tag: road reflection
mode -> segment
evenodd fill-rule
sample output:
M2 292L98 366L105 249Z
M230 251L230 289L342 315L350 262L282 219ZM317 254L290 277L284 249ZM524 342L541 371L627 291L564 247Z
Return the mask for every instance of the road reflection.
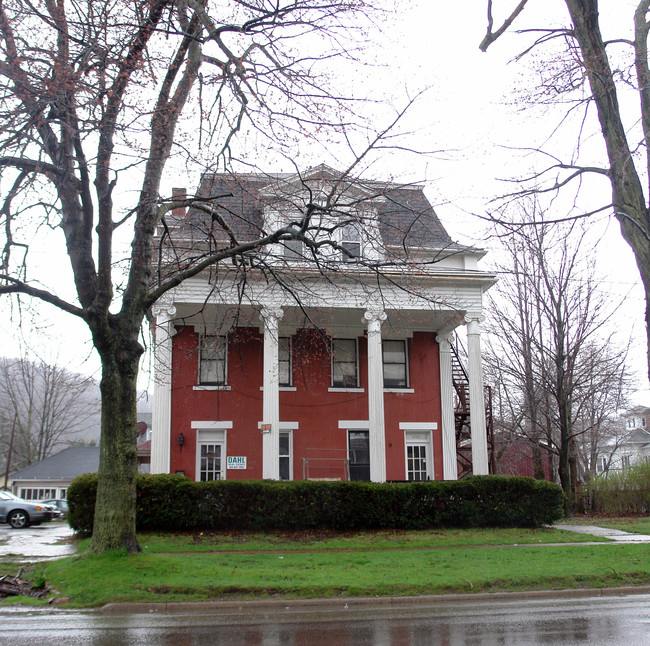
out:
M208 644L219 646L484 646L536 645L644 646L650 643L650 594L576 599L507 601L475 600L403 606L379 605L371 607L346 608L343 601L340 606L314 607L280 606L271 610L225 609L214 608L200 612L176 613L152 612L145 614L109 615L97 613L0 612L3 640L17 646L46 643L50 646L82 644L96 646L196 646Z

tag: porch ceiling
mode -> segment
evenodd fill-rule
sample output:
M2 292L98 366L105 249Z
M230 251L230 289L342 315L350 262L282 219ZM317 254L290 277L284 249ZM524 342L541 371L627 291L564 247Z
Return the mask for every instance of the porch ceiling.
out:
M310 328L322 329L331 334L339 334L345 331L358 331L359 336L366 328L363 316L366 308L346 307L333 305L325 307L313 308L302 308L298 306L282 306L284 313L280 323L280 334L291 333L297 329ZM260 308L252 305L243 305L205 304L201 306L185 303L176 303L175 325L190 325L213 333L224 332L233 327L257 327L261 330ZM386 308L387 317L381 329L392 336L409 336L415 331L447 332L463 324L466 310L441 310L403 309L397 310Z

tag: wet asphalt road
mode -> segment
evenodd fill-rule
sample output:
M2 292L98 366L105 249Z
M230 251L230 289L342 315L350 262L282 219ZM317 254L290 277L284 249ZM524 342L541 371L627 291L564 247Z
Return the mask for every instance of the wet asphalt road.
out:
M172 614L161 613L109 615L97 612L0 612L0 642L17 646L87 646L197 646L207 644L218 646L516 646L647 646L650 642L650 594L573 599L567 598L513 601L474 599L429 604L417 602L397 607L379 601L375 606L347 609L343 601L318 607L282 606L270 609L218 609Z

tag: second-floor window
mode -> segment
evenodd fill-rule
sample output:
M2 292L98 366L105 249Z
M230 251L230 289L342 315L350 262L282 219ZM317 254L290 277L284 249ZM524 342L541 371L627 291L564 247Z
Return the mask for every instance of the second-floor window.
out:
M226 385L227 371L227 337L216 335L202 335L200 338L199 351L199 384L204 385L215 385L219 386Z
M336 388L354 388L358 386L358 364L357 339L332 339L332 386Z
M291 341L291 337L279 337L278 344L279 374L279 385L285 387L292 386L292 372Z
M408 388L408 371L406 345L406 340L382 340L384 388Z

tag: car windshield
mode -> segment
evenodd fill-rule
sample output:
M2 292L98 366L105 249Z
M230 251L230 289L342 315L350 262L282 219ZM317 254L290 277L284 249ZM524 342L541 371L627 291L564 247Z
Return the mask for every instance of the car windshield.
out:
M8 491L0 491L0 498L7 500L23 500Z

